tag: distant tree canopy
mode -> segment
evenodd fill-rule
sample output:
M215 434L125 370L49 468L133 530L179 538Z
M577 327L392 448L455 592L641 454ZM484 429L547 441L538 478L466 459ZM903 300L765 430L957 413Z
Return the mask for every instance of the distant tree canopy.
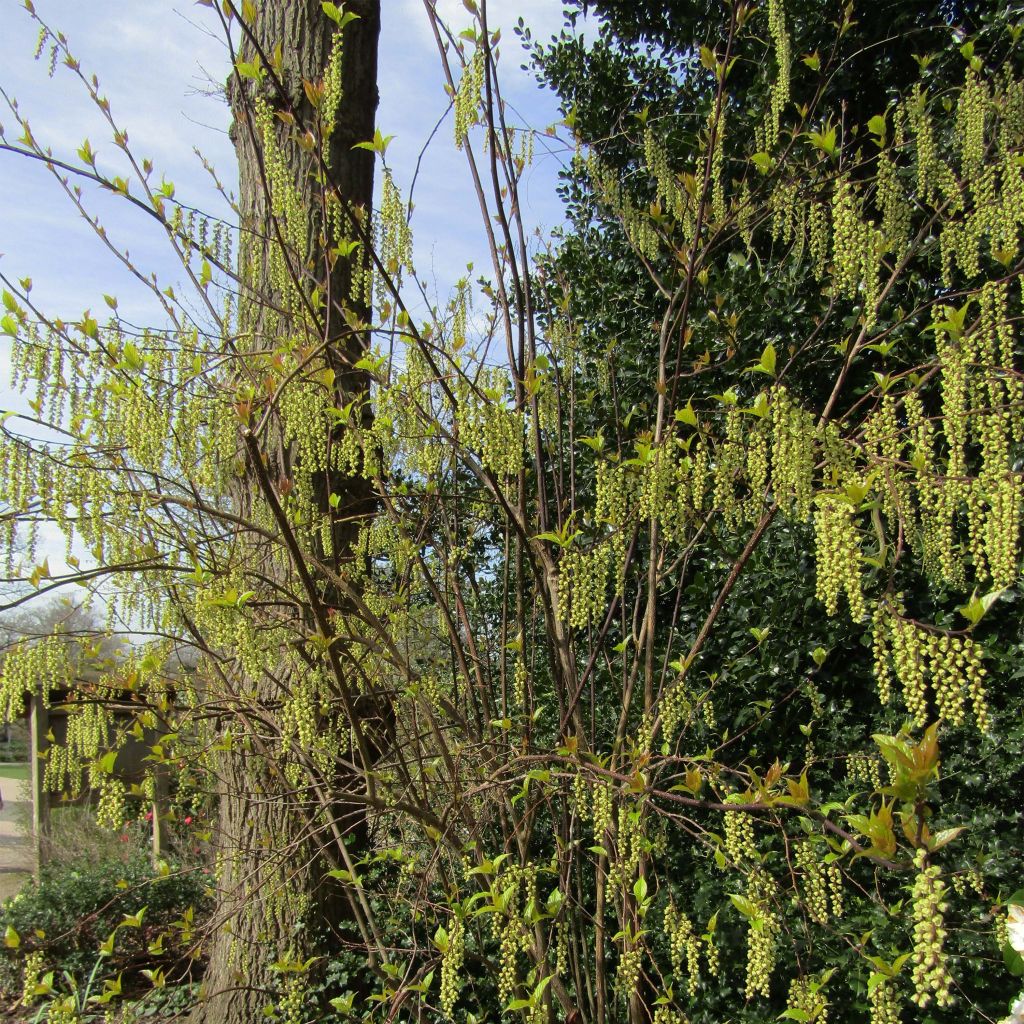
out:
M31 417L4 420L0 474L9 532L41 519L83 538L91 554L57 582L104 578L104 597L149 643L138 650L139 721L163 730L153 764L187 759L221 801L213 843L218 908L195 952L212 951L200 1019L324 1018L669 1024L686 1021L987 1020L1000 1016L1024 963L1006 937L1007 905L1021 903L1022 630L1019 612L1024 400L1020 334L1024 212L1024 88L1019 11L991 4L878 6L739 0L729 4L594 4L605 25L591 45L568 34L532 50L539 71L561 97L574 155L562 182L570 222L539 260L532 260L518 195L536 141L502 101L497 39L483 3L467 2L472 25L457 35L426 4L494 267L422 313L408 211L398 189L413 170L387 165L388 136L371 122L375 5L302 4L310 50L286 49L289 3L229 6L235 63L231 91L243 184L237 226L192 218L140 159L133 179L103 178L87 144L64 165L38 148L20 111L21 141L5 145L139 199L166 228L194 288L189 299L154 288L166 321L141 335L118 317L61 322L35 307L28 284L3 279L16 376L63 442L33 432ZM200 655L203 686L171 699L159 651L187 642ZM83 770L102 762L104 746L92 732L70 755ZM370 155L382 162L379 211L369 213ZM3 676L3 694L20 700L25 678ZM44 28L73 73L78 61Z

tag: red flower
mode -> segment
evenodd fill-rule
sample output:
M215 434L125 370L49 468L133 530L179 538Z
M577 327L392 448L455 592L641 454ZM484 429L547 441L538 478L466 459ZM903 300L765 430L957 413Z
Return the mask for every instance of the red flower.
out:
M148 821L152 821L153 817L153 813L152 811L148 811L145 815L145 820Z
M184 823L187 827L187 825L191 825L192 821L193 820L191 816L186 816L184 819Z

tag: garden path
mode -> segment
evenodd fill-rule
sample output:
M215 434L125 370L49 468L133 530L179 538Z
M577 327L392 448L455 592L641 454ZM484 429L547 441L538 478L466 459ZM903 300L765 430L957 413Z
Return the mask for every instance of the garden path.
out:
M33 871L33 849L27 833L27 827L31 807L27 791L27 784L20 780L0 777L0 790L3 794L4 805L0 815L0 902L17 893Z

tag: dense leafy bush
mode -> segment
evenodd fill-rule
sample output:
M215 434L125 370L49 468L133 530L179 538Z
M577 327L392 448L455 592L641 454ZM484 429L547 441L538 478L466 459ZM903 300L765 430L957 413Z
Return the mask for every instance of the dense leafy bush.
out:
M21 994L21 963L30 952L43 952L43 970L68 971L82 980L93 967L102 944L114 930L118 930L108 968L110 974L159 966L166 970L168 963L186 957L190 942L192 921L206 906L206 881L200 868L155 870L142 850L133 850L126 859L82 860L45 869L39 884L29 885L0 909L0 931L8 935L8 947L0 969L0 984L9 996ZM143 912L140 928L121 927L126 920Z

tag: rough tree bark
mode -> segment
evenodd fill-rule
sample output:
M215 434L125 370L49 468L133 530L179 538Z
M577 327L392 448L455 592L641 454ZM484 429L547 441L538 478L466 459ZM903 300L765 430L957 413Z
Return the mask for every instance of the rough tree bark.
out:
M217 905L202 998L193 1013L192 1024L249 1024L262 1018L282 977L269 969L280 954L302 955L314 936L319 954L351 912L336 883L324 884L324 871L334 865L321 855L332 840L312 805L301 807L272 755L272 729L263 728L279 706L280 690L271 680L247 680L248 714L240 737L238 713L229 716L234 741L222 756L219 781ZM256 239L255 266L281 240L268 201L266 161L251 113L253 97L260 92L272 110L286 114L277 127L280 150L309 217L305 254L292 252L296 273L330 299L323 313L328 362L335 371L335 401L339 408L368 385L364 374L352 369L368 339L346 322L343 306L364 322L370 311L350 296L353 266L344 258L331 265L326 257L322 197L324 188L336 190L350 210L360 212L368 226L373 194L374 154L352 146L373 137L377 102L377 47L380 24L380 0L349 0L342 8L359 16L344 28L343 93L330 138L326 140L327 186L310 173L317 161L295 144L286 119L290 112L300 124L313 124L316 113L303 84L320 82L338 29L317 0L266 0L238 48L249 61L258 50L277 66L261 83L233 78L228 88L234 119L232 137L239 161L239 210L243 241ZM368 486L358 479L331 479L328 472L315 486L325 511L332 492L342 497L331 551L317 552L343 574L360 517L373 508ZM265 271L257 271L242 302L241 327L256 349L267 342L266 332L284 330L280 317L263 312L276 305L273 285ZM275 481L286 478L296 456L279 437L261 439L268 476ZM343 833L362 833L361 813L342 803L334 806L333 818ZM260 487L252 471L240 479L237 500L243 512ZM324 584L324 602L341 608L345 601ZM367 258L361 248L353 259Z

